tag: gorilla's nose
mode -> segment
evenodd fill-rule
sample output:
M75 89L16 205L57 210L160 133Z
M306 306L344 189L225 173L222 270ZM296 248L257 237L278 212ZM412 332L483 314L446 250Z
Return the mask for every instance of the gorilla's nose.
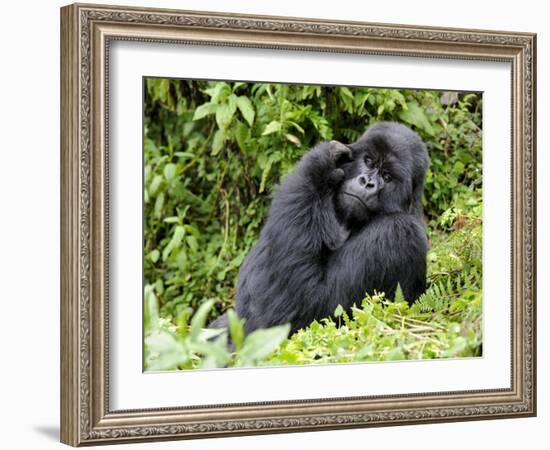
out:
M358 183L366 189L371 190L376 188L376 184L374 180L369 177L363 176L365 175L360 175L358 178Z

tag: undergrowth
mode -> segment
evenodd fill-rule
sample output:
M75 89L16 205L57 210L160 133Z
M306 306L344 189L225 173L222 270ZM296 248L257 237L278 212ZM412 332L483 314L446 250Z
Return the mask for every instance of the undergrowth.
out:
M210 300L202 304L193 316L190 309L183 310L174 321L159 316L157 299L151 286L146 287L145 330L145 365L148 370L158 370L227 367L319 364L393 360L473 357L482 355L482 294L481 249L482 227L479 206L472 215L462 215L459 211L451 224L451 232L435 231L431 237L432 244L429 256L428 290L410 307L398 289L394 300L387 299L383 293L365 297L360 305L354 306L349 313L338 307L332 316L315 322L288 338L289 325L256 331L244 337L244 319L238 319L232 309L228 311L230 327L229 332L235 348L230 350L227 345L228 332L204 329L215 302Z

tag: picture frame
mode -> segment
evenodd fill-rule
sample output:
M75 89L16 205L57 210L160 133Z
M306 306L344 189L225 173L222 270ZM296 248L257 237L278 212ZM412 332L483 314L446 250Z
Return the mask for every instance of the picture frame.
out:
M535 416L536 410L536 35L529 33L439 28L235 14L76 4L61 8L61 441L73 446L174 439L182 439L379 426ZM110 45L120 41L176 45L181 44L292 51L308 51L324 54L378 55L436 60L458 60L474 64L485 61L510 63L511 118L509 123L499 125L510 129L510 261L510 385L506 387L345 397L296 399L215 404L114 410L111 406L110 303L109 291L113 274L110 269L110 186L109 145Z

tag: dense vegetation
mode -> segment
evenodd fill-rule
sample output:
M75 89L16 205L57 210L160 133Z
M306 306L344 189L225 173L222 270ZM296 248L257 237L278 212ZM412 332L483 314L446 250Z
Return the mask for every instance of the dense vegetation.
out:
M162 369L277 364L301 364L377 360L472 356L481 354L481 215L481 95L406 90L147 79L145 83L144 128L144 183L145 359L148 370ZM244 339L242 321L230 312L231 332L237 351L230 353L224 343L226 336L202 329L207 322L234 305L235 283L240 265L257 238L269 206L271 189L290 171L305 151L320 140L335 139L345 142L355 141L369 124L382 120L397 120L415 128L427 144L432 163L426 180L425 209L431 246L428 256L428 292L410 308L399 296L392 303L381 294L366 298L350 314L336 310L334 316L315 323L288 339L286 326L256 331Z

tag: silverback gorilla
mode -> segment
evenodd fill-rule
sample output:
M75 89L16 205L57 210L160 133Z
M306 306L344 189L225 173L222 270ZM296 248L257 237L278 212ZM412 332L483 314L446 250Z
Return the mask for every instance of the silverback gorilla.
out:
M265 224L258 241L248 254L240 271L237 288L236 309L238 317L246 319L245 332L290 322L292 333L316 320L332 315L338 304L348 310L354 303L358 305L366 293L385 292L389 298L393 298L399 282L408 303L416 299L425 291L427 240L423 219L422 204L423 185L428 163L428 156L425 146L417 134L405 126L391 122L381 122L369 128L357 142L347 145L334 141L320 143L305 154L294 170L277 189ZM227 318L223 316L211 324L213 328L227 328Z

